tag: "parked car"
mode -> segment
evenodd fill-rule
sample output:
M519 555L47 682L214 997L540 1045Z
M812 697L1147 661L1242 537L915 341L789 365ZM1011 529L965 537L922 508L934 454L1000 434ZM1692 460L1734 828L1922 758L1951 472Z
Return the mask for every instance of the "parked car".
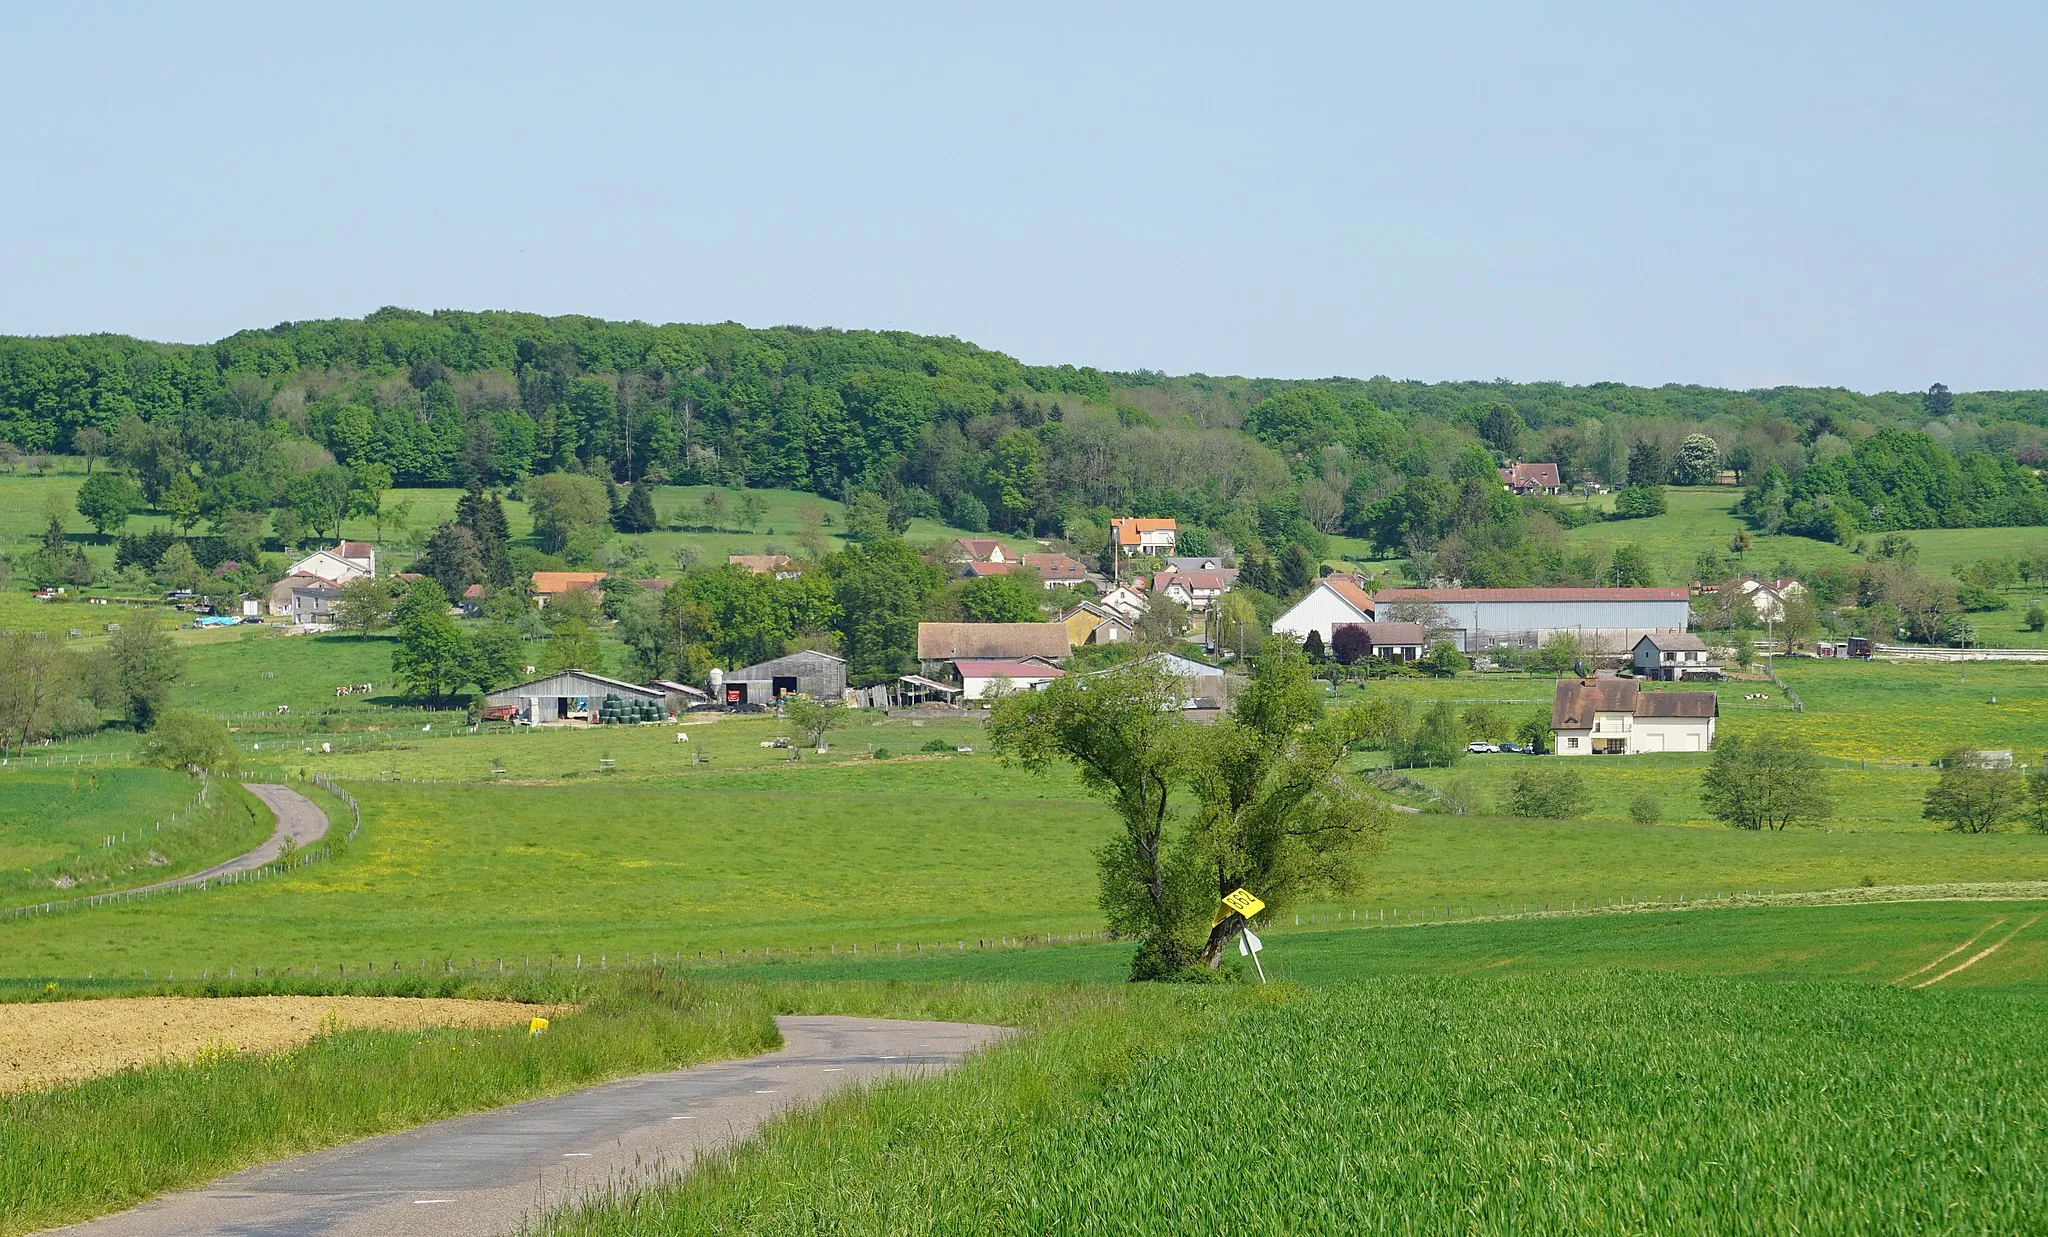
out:
M1524 749L1515 742L1505 742L1500 744L1498 750L1504 753L1521 753Z
M1499 748L1489 743L1475 741L1468 744L1465 750L1469 753L1476 754L1498 752Z

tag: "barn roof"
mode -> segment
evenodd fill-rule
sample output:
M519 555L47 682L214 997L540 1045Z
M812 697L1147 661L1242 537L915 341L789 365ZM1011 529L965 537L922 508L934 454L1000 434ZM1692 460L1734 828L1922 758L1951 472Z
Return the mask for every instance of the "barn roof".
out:
M921 661L947 661L963 659L1024 659L1038 657L1057 659L1066 657L1070 650L1069 634L1063 623L1028 622L1024 623L920 623L918 629L918 656Z
M618 692L646 699L657 699L663 693L659 690L579 669L570 668L498 689L487 694L491 697L521 694L523 689L549 684L555 684L562 680L584 680ZM533 693L539 695L567 695L572 693L556 691Z
M1485 602L1500 603L1533 602L1646 602L1689 601L1688 592L1683 586L1667 587L1584 588L1576 587L1478 589L1474 588L1382 589L1372 599L1381 605Z
M532 589L535 594L560 595L575 591L585 591L599 587L606 573L600 572L535 571L532 575Z
M1710 718L1718 715L1718 696L1713 691L1666 691L1644 692L1639 695L1634 712L1639 717L1694 718Z

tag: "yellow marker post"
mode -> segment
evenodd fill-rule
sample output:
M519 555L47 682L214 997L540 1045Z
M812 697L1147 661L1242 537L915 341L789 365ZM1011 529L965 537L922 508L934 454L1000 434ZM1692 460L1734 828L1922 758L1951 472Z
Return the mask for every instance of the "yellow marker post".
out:
M549 1027L549 1019L542 1017L535 1017L530 1020L529 1031L530 1036L538 1036L544 1033Z
M1223 907L1243 917L1248 922L1239 939L1240 953L1249 955L1253 960L1262 984L1267 982L1259 955L1262 944L1249 928L1249 920L1265 907L1265 902L1240 886L1222 898ZM1219 911L1216 922L1221 922L1225 911Z
M1222 897L1222 902L1231 910L1249 919L1265 908L1265 902L1241 887Z

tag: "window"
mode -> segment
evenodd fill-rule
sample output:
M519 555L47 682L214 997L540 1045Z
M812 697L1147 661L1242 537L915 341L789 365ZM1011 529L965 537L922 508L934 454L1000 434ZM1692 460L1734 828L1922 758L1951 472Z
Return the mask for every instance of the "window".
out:
M1576 737L1571 737L1567 739L1567 745L1569 749L1578 749L1580 746L1580 739Z

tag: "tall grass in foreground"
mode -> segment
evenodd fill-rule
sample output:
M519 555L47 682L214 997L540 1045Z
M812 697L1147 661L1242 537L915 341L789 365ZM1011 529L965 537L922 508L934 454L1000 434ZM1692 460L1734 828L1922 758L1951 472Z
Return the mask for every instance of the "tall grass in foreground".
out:
M1392 979L1347 985L1225 1018L1173 996L1100 1001L929 1085L883 1087L777 1124L759 1143L713 1161L694 1177L623 1200L556 1213L540 1228L548 1237L626 1233L1539 1232L2036 1232L2048 1207L2048 1067L2038 1049L2048 1031L2048 1002L2006 995L1914 994L1878 987L1614 974Z
M777 1038L759 989L676 981L643 969L586 983L450 984L433 995L583 1002L583 1012L557 1018L547 1035L529 1038L524 1029L393 1031L345 1030L323 1035L293 1051L271 1055L202 1054L200 1061L140 1068L66 1087L0 1096L0 1233L14 1234L105 1213L169 1189L196 1184L240 1167L625 1075L765 1051Z

